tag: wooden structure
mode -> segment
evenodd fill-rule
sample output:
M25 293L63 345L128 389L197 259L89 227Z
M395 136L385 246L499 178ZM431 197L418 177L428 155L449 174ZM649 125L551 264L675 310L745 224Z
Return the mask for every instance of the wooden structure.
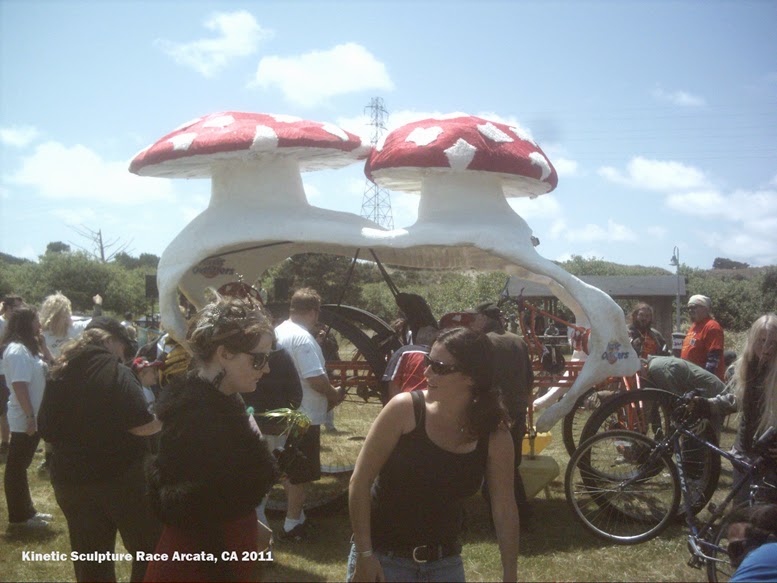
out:
M661 275L659 276L579 276L582 281L603 291L615 299L642 301L651 305L654 310L654 326L671 343L674 317L673 302L678 295L683 300L687 294L685 277L678 277L674 275ZM549 303L549 307L554 308L558 300L550 290L545 286L515 277L510 277L504 291L514 297L520 295L522 289L524 298L543 300Z

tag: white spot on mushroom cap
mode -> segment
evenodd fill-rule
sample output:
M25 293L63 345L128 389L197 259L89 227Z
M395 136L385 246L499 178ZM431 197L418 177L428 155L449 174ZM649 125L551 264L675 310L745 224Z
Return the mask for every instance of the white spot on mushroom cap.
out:
M528 155L533 165L539 166L542 172L540 179L544 181L550 174L551 170L550 165L548 161L541 153L537 152L533 152Z
M267 114L276 121L282 123L293 123L303 121L301 118L294 116L282 114Z
M235 121L234 117L230 115L226 115L224 116L220 116L214 117L206 121L203 125L203 127L216 127L221 128L225 127L234 123Z
M274 129L265 125L257 125L253 141L250 147L250 150L272 150L278 148L278 137Z
M457 170L466 170L473 159L477 150L474 146L470 144L465 140L460 137L454 145L444 151L449 162L450 168Z
M425 146L434 142L443 131L442 127L436 126L425 128L416 127L406 138L405 141L409 142L413 142L418 146Z
M173 132L175 132L180 131L198 123L204 118L202 117L197 117L185 123L180 125L173 130Z
M188 132L171 137L167 141L173 144L174 150L188 150L194 140L198 134L195 132Z
M343 141L347 142L349 138L345 131L341 128L332 124L328 123L322 124L322 129L327 132L339 138Z
M480 125L477 126L478 131L485 137L495 142L513 142L514 139L495 126L490 121L486 124Z
M527 141L531 143L537 148L537 144L530 132L518 126L510 127L510 129L522 140Z

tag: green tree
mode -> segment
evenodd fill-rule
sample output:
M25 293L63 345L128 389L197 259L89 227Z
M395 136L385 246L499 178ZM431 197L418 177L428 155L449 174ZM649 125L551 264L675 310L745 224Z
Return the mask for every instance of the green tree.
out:
M67 244L60 241L53 242L48 242L45 253L70 253L71 249L70 245Z

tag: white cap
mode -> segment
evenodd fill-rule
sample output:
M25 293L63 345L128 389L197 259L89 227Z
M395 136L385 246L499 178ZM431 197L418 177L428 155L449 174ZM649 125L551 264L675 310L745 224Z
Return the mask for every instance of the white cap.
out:
M696 305L705 307L709 310L711 307L711 300L709 297L702 295L698 294L690 297L688 301L688 306L692 306Z

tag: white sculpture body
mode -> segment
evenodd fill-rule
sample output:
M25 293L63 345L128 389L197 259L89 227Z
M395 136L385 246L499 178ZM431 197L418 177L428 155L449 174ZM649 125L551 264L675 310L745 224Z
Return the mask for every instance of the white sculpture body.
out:
M187 225L162 254L158 270L162 326L178 341L184 340L186 327L178 302L179 289L197 307L204 305L206 288L217 288L241 276L250 283L270 267L295 254L309 252L329 253L352 257L357 249L372 249L382 262L393 265L422 268L472 269L500 271L549 286L552 292L573 311L578 324L591 327L589 356L565 398L544 411L536 423L538 431L546 431L571 410L578 397L590 387L612 376L632 375L639 369L639 360L629 341L623 311L607 294L579 280L536 252L530 227L507 203L499 174L467 171L429 174L422 182L417 223L405 229L386 231L358 215L317 208L308 204L297 163L293 159L273 157L260 163L248 155L243 159L233 158L214 162L210 206Z

